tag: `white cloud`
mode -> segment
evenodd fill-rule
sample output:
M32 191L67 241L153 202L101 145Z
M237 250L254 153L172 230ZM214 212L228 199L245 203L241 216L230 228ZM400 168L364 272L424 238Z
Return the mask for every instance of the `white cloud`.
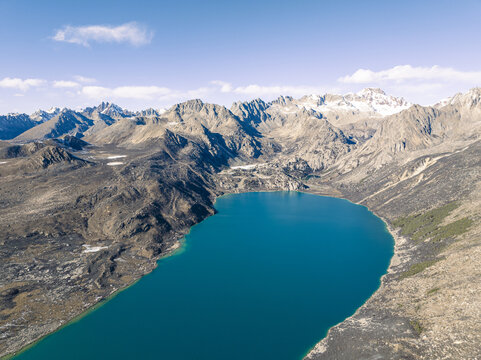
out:
M266 97L275 97L281 95L301 96L314 93L320 94L325 92L325 89L319 87L301 86L270 86L252 85L235 87L231 84L224 81L217 80L210 82L210 85L192 89L180 90L157 86L121 86L112 88L100 86L84 86L80 89L79 94L98 101L105 100L129 99L134 100L160 101L164 102L168 101L177 102L195 98L200 98L206 101L212 101L217 102L221 99L228 99L231 101L235 101L239 100L239 96L243 98Z
M204 98L205 98L215 93L216 93L216 89L214 89L210 87L202 87L190 90L184 92L180 91L172 93L171 97L173 97L177 96L182 99Z
M77 75L73 77L75 80L81 83L95 83L96 81L96 79L94 78L85 77L80 75Z
M481 83L481 71L462 71L447 67L443 67L435 65L431 67L414 67L410 65L399 65L388 69L379 71L374 71L367 69L360 69L356 71L351 75L344 76L338 79L341 83L360 84L391 82L418 81L433 81L452 82Z
M107 88L98 86L84 86L80 91L79 93L88 97L96 99L101 99L110 96L111 92L111 90Z
M168 88L164 87L152 86L122 86L116 88L112 91L114 96L122 98L145 99L151 99L157 97L165 96L171 94L172 90Z
M38 79L32 78L28 79L12 78L7 77L1 80L0 81L0 87L3 88L8 88L15 89L23 91L26 91L32 87L38 87L43 85L47 82L46 81L42 79Z
M94 99L117 98L138 99L151 100L156 98L160 98L172 95L174 91L166 87L150 86L123 86L112 88L97 86L85 86L80 90L81 94Z
M210 83L214 85L220 86L220 91L224 93L227 93L232 92L233 87L232 86L230 83L223 81L219 80L210 81L212 82Z
M79 86L80 84L76 82L72 81L61 80L57 81L54 81L53 83L53 87L58 88L74 88Z
M224 81L216 80L211 82L211 84L218 86L221 93L227 93L251 96L251 97L272 96L284 95L299 96L310 94L321 94L327 91L327 87L313 86L272 85L264 85L252 84L245 86L234 86L230 83Z
M280 95L301 96L311 94L321 94L326 92L326 89L322 87L308 86L265 86L254 84L250 84L252 85L235 87L233 90L234 93L239 94L253 96L271 96Z
M117 26L101 25L77 26L66 26L56 32L52 39L56 41L72 43L89 47L92 42L104 43L108 42L113 43L128 43L135 46L139 46L148 44L151 42L153 35L152 31L134 22L131 22Z
M426 93L430 93L434 92L441 91L445 88L445 84L439 83L435 83L427 82L425 83L417 83L413 84L407 83L396 84L392 86L388 87L388 89L394 89L398 92L409 94L414 94L416 95Z
M448 67L444 67L436 65L430 67L426 67L407 65L400 65L390 68L378 71L374 71L369 69L360 69L351 74L338 78L339 82L349 86L357 85L364 86L379 86L389 93L395 94L404 97L410 101L426 105L436 103L440 99L445 98L461 91L466 91L467 89L481 85L481 71L464 71Z

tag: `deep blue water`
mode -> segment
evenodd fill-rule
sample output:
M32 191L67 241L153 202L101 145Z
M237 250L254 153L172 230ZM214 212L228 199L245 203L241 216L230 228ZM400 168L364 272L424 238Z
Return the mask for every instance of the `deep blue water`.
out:
M219 198L215 205L218 213L192 228L181 251L176 255L160 260L156 270L85 317L53 334L20 355L17 359L103 359L250 359L299 359L327 333L328 329L355 312L379 286L381 277L386 271L393 252L393 240L382 221L364 208L344 200L294 192L232 194Z

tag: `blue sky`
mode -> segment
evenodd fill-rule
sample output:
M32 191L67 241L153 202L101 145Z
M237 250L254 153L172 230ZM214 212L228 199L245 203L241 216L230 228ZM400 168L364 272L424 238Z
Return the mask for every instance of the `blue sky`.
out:
M130 109L166 107L189 98L196 98L228 105L233 101L261 97L269 100L281 94L298 97L304 94L332 92L343 93L371 86L380 87L392 94L423 104L428 104L445 97L481 84L481 50L479 36L481 32L481 0L396 1L281 1L220 1L198 0L155 1L50 1L0 0L0 113L17 111L28 112L53 106L84 107L107 99Z

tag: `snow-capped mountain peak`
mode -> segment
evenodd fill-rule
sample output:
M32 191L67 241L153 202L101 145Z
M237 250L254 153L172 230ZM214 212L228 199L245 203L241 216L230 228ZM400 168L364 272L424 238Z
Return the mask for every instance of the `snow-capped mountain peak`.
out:
M323 96L315 95L308 95L296 100L297 105L305 108L314 110L321 113L340 112L356 113L360 114L364 113L370 116L385 116L394 114L410 107L412 105L403 98L388 95L382 90L378 88L367 88L355 93L349 93L345 95L327 94Z
M369 88L365 88L356 93L358 96L365 97L371 97L376 94L383 96L387 96L387 95L383 89L377 88L367 87Z
M378 88L366 88L355 94L347 94L344 98L361 111L378 113L383 116L394 114L408 108L411 104L401 97L395 97L387 94L382 90Z
M102 102L98 107L97 105L97 110L101 113L107 115L115 115L119 116L124 114L124 110L119 106L115 104L107 102Z
M58 107L52 107L44 112L47 112L45 113L52 114L56 114L60 112L62 110Z
M130 116L131 114L132 113L123 109L119 106L115 104L108 102L103 102L98 105L99 106L93 107L88 107L82 110L88 114L97 113L104 115L106 115L112 118L119 117L123 117Z
M58 114L63 110L57 107L53 107L49 109L45 111L46 110L38 110L32 114L30 116L31 119L39 123L48 121L49 120Z

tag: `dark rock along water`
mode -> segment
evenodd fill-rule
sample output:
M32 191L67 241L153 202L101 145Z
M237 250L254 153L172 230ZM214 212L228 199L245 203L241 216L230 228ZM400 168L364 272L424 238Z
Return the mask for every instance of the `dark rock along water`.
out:
M294 192L248 193L221 197L215 202L218 213L192 228L181 251L175 255L160 260L158 269L80 320L51 335L20 355L18 359L226 359L299 359L327 333L328 329L353 314L379 286L381 277L386 271L393 252L393 240L382 221L364 207L339 199Z

